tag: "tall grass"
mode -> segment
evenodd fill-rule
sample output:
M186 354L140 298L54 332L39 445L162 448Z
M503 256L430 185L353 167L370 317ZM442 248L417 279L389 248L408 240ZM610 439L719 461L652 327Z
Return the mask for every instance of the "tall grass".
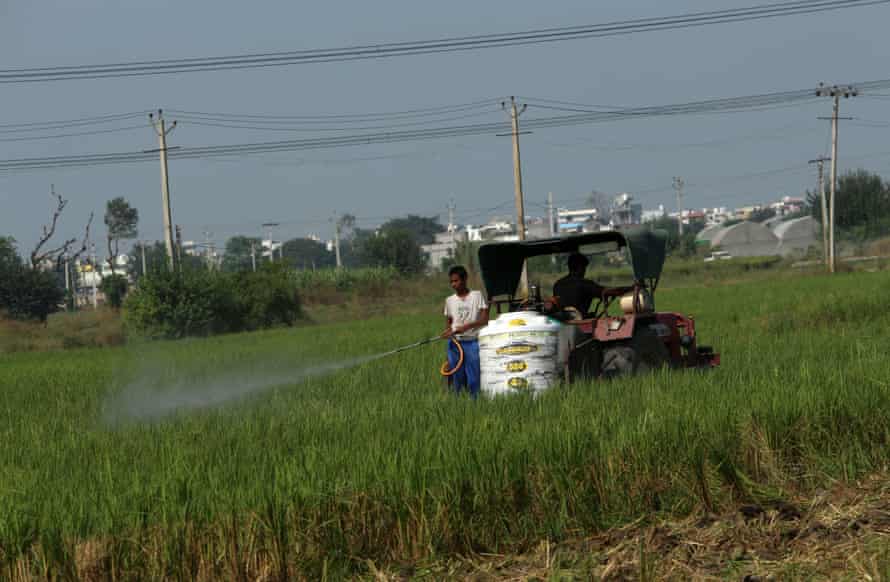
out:
M881 300L890 273L862 273L707 288L666 289L658 307L694 313L703 340L723 352L723 367L710 373L663 372L639 378L558 388L537 399L521 397L475 402L446 394L437 375L441 345L295 383L283 382L238 403L152 422L107 422L110 399L137 384L162 396L169 381L186 378L190 387L245 373L280 378L281 372L382 351L430 335L440 327L439 314L400 317L120 349L0 356L0 578L53 575L159 578L338 577L363 571L369 564L415 562L452 553L512 551L548 539L595 531L653 513L685 514L702 507L715 510L742 499L780 498L786 494L887 467L890 456L890 373L884 339L890 316L890 300Z

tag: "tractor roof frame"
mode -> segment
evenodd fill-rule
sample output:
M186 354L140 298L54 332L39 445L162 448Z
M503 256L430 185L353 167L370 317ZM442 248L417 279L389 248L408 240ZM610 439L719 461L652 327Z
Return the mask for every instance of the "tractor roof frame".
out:
M512 242L489 243L481 246L478 253L482 276L489 298L504 295L514 296L519 283L524 262L530 257L577 252L592 254L628 249L635 282L650 285L654 289L661 274L666 254L667 232L636 227L619 231L610 231L572 235L562 237ZM596 252L589 252L591 246L597 246Z

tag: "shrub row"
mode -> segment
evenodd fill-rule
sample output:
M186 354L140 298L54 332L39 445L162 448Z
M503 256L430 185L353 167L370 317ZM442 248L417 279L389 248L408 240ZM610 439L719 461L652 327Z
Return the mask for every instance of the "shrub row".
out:
M179 273L158 272L142 277L137 288L130 292L124 304L124 319L128 332L134 335L152 339L170 339L254 330L282 325L292 325L302 317L299 297L288 269L279 264L265 265L258 272L244 272L230 273L192 269L186 269Z

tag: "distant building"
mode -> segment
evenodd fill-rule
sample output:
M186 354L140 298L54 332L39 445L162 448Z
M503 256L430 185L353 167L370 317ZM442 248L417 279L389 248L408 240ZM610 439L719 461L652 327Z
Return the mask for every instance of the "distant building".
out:
M283 246L283 242L270 239L264 239L261 241L261 245L262 251L261 256L267 258L274 257L276 253L278 253Z
M705 211L701 210L685 210L681 212L683 224L687 225L698 224L706 224L706 215Z
M476 227L467 224L466 229L467 240L479 242L489 240L506 240L506 237L514 236L516 241L518 238L515 233L514 225L510 222L499 220L493 220L486 224Z
M623 193L615 198L611 211L611 215L610 226L617 227L642 224L642 205L634 202L631 194L627 193Z
M805 205L804 199L785 196L780 200L769 205L775 211L777 216L785 216L798 213L804 209Z
M642 210L641 217L641 223L653 222L661 219L666 217L667 213L663 205L659 205L657 209L653 210Z
M733 218L733 213L724 207L719 207L715 208L707 208L703 209L705 216L705 223L708 225L719 225Z

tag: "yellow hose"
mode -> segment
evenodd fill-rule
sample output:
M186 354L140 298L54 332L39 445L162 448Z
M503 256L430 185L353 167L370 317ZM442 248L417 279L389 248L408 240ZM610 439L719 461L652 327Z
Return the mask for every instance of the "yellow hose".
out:
M462 367L464 360L464 351L459 341L452 336L449 340L456 345L459 355L458 361L453 369L448 369L449 364L447 358L440 368L440 374L444 377L449 377L453 375Z

